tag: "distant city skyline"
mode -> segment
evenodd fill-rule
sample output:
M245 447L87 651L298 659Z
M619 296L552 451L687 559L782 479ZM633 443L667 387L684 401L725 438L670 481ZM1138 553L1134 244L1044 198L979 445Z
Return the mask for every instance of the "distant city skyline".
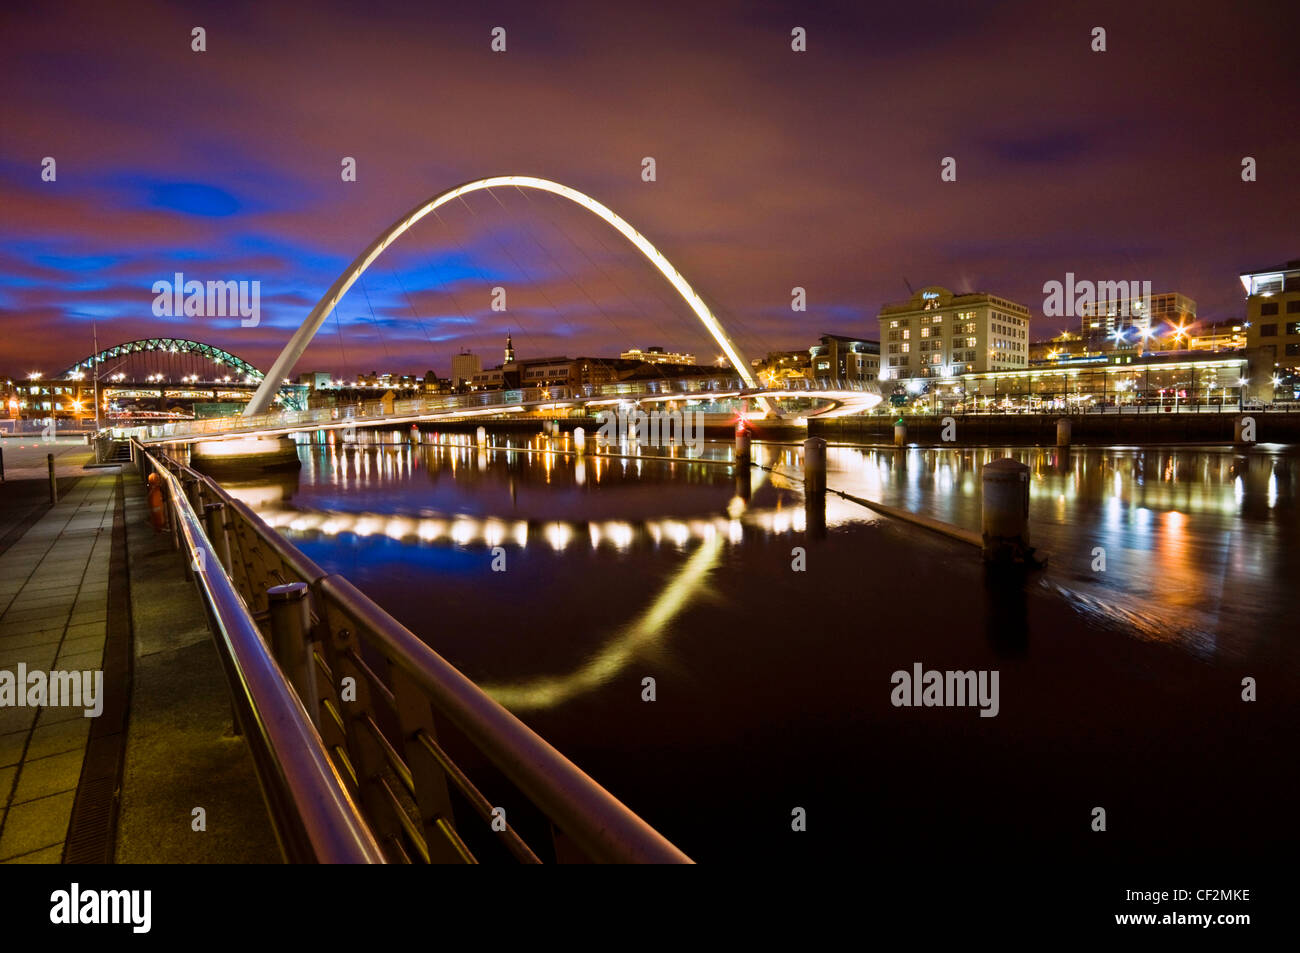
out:
M1035 339L1078 326L1075 318L1043 318L1043 285L1072 273L1190 295L1203 322L1244 317L1240 271L1295 258L1300 186L1282 124L1299 93L1284 15L1267 7L1091 5L1084 15L1025 3L984 10L954 3L902 10L814 12L777 4L740 16L690 7L642 12L573 5L543 12L525 5L443 14L437 31L410 32L399 15L373 19L332 7L313 8L308 29L298 16L240 3L203 14L207 51L190 50L193 14L162 7L4 12L6 96L0 152L0 329L5 334L0 373L53 372L90 353L92 319L102 344L169 335L211 342L266 370L295 327L357 253L416 202L458 182L502 171L550 176L604 201L656 243L718 313L747 357L813 345L824 332L880 339L876 313L927 285L994 294L1028 306ZM612 355L653 344L712 363L717 350L645 262L604 227L543 199L482 195L396 244L341 304L296 369L448 374L460 348L491 354L510 332L521 355ZM260 281L263 320L249 328L230 318L155 317L152 284L179 272L203 280ZM490 30L500 22L509 33L507 52L490 52ZM791 27L807 29L807 53L790 50ZM1090 50L1090 30L1106 27L1108 51ZM491 288L511 292L505 311L490 310ZM1258 181L1242 182L1243 158L1255 160ZM805 289L807 310L791 311L793 288ZM956 181L941 181L941 162L955 158ZM643 181L643 158L655 158L656 181ZM356 161L356 182L340 175L348 157ZM54 181L43 181L44 158L54 158Z

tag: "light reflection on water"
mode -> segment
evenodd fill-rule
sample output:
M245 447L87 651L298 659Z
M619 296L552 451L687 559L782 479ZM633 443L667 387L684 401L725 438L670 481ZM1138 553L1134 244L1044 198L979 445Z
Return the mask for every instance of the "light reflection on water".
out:
M847 802L892 822L870 828L868 845L827 824L826 856L842 858L847 843L875 851L895 836L944 850L987 832L998 850L1073 849L1039 835L1077 807L1078 791L1103 783L1125 817L1158 810L1139 826L1157 851L1206 841L1164 831L1203 830L1202 801L1166 797L1171 772L1215 805L1257 794L1234 780L1250 767L1231 761L1240 703L1216 684L1243 659L1286 691L1282 670L1296 668L1289 580L1298 571L1297 457L1288 451L1216 449L912 449L831 448L829 487L979 530L980 467L1007 454L1030 465L1032 541L1052 559L1029 586L990 586L971 547L886 519L830 493L822 519L803 500L796 447L754 445L759 468L738 482L726 443L705 444L705 459L586 458L546 451L545 438L520 438L513 449L477 449L468 435L452 436L435 445L302 445L302 472L230 487L325 569L343 574L698 860L795 858L787 831L790 804L821 804L828 817ZM921 660L935 666L1002 670L1005 698L996 720L961 712L911 712L889 706L889 672ZM1204 715L1193 738L1169 713L1172 699L1191 697ZM642 678L658 679L658 701L642 702ZM1212 764L1188 755L1188 744L1218 752ZM508 572L489 569L496 545L504 550ZM881 786L881 764L909 783ZM795 549L806 550L807 572L791 571ZM715 822L720 803L731 805L732 823ZM959 805L950 796L953 776L964 779ZM1225 851L1244 841L1222 826ZM1105 572L1092 570L1097 548L1105 550Z
M1033 545L1051 555L1046 580L1085 613L1098 614L1109 606L1133 636L1177 642L1201 656L1248 641L1276 638L1294 601L1286 581L1294 575L1300 543L1300 457L1293 448L1263 447L1244 452L1222 447L1168 448L1020 448L886 449L834 447L828 451L828 483L832 488L953 523L976 532L980 530L980 484L983 465L1008 455L1031 467L1030 531Z
M1051 558L1041 584L1065 597L1083 615L1114 622L1140 638L1173 642L1201 657L1236 651L1249 641L1272 638L1291 602L1281 582L1297 567L1299 457L1286 448L1258 448L1246 453L1227 448L907 448L835 447L827 452L830 488L930 516L979 532L981 467L1009 455L1031 467L1031 534L1034 545ZM737 547L749 533L766 537L807 532L798 447L755 444L756 467L747 480L735 477L730 444L709 441L694 461L680 447L664 451L622 446L617 457L574 455L571 437L493 438L502 444L478 448L469 434L443 434L431 445L410 444L401 434L380 435L361 445L303 444L301 475L229 488L258 509L269 524L317 551L344 553L369 537L382 537L399 546L483 547L544 545L559 554L580 546L596 551L668 546L682 561L692 548L716 539ZM833 531L879 519L873 513L832 493L817 521ZM628 625L633 605L612 609L604 625Z

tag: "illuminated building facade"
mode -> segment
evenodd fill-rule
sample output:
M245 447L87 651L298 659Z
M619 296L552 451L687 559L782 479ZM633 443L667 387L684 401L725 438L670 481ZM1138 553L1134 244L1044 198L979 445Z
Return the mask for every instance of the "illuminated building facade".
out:
M924 390L909 385L914 401L924 409L957 412L1079 412L1132 409L1173 410L1197 406L1209 409L1238 406L1250 377L1246 355L1192 357L1185 353L1138 356L1126 355L1097 356L1020 370L973 373L928 384Z
M1266 402L1295 399L1300 376L1300 258L1277 267L1243 273L1240 278L1247 294L1246 305L1247 345L1255 359L1256 373L1253 390L1257 398Z
M625 360L641 361L651 363L663 363L687 365L696 365L696 356L688 353L667 352L661 347L648 347L643 350L636 348L620 353L620 359Z
M909 301L885 305L879 314L882 358L881 379L896 380L906 378L945 378L964 373L1008 370L1026 368L1029 362L1029 310L1026 306L986 293L956 294L945 288L934 286L917 291Z
M1101 297L1099 292L1099 300L1083 303L1080 334L1089 350L1098 352L1131 349L1139 353L1149 350L1182 349L1187 346L1187 329L1196 319L1196 301L1176 291L1139 297L1115 296Z
M880 342L830 334L822 334L819 344L809 348L810 361L806 374L814 381L843 381L864 382L877 380L880 373Z
M1241 350L1247 347L1247 327L1243 319L1202 324L1192 329L1187 336L1187 349L1193 351L1210 351L1214 352L1236 350Z

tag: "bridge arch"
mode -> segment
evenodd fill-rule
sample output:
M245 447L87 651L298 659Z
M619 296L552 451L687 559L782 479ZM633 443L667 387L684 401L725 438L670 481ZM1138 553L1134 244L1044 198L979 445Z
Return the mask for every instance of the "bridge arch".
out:
M466 194L495 187L511 186L545 191L570 200L599 217L630 241L665 277L706 328L748 386L759 386L750 368L719 322L698 294L664 255L625 220L606 206L582 192L551 180L530 176L507 175L474 180L441 193L416 206L376 238L332 285L287 343L244 411L249 416L265 413L270 407L276 391L276 383L288 374L329 314L353 284L389 245L429 213Z
M229 366L241 376L254 378L259 381L265 380L263 373L248 362L229 352L215 346L189 340L165 338L153 338L130 341L118 344L91 355L73 365L64 372L60 377L70 377L75 374L93 371L94 367L119 357L127 357L132 354L150 352L185 353L197 354L220 364Z

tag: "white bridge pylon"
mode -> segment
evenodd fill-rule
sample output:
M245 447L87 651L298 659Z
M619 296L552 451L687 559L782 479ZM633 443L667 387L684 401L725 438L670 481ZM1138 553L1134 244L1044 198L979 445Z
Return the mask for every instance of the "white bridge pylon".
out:
M394 241L429 213L467 193L499 187L529 188L547 192L569 199L601 218L631 242L665 277L710 333L743 381L750 387L759 387L748 364L709 308L681 274L658 249L619 215L606 206L580 191L553 181L536 177L511 175L478 179L439 194L414 208L384 232L353 261L312 310L280 354L244 411L244 415L256 416L269 410L282 380L296 363L329 314L359 277Z

